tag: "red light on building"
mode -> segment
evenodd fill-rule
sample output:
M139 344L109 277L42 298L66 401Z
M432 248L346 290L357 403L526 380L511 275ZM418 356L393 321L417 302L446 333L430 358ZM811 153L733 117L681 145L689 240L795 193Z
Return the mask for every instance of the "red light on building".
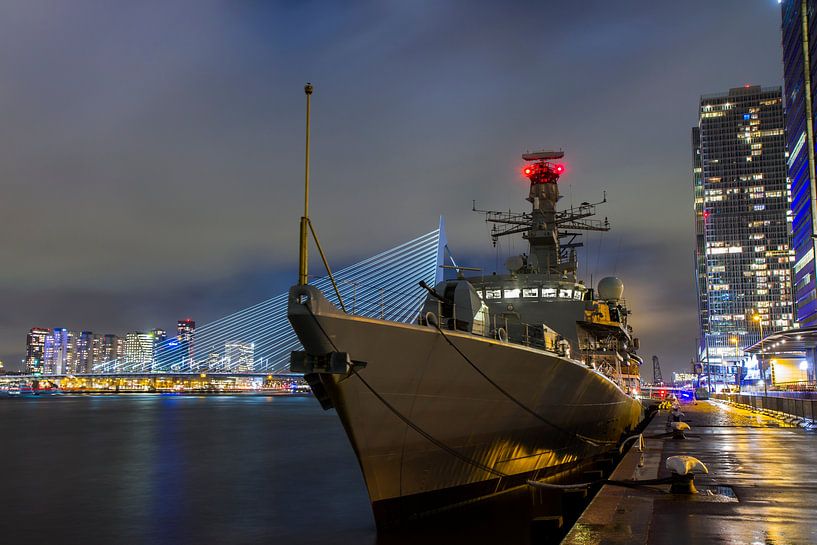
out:
M704 219L708 219L710 215L710 211L709 210L705 210L704 209L703 214Z
M562 174L564 171L564 165L560 164L556 164L554 168L555 168L555 172L558 174Z
M525 176L529 176L533 174L533 169L530 167L526 167L523 169L523 173Z

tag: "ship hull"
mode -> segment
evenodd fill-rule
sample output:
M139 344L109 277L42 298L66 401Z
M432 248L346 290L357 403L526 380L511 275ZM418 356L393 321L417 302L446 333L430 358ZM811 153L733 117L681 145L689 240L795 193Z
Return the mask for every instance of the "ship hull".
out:
M558 478L591 459L613 449L622 436L636 428L643 416L641 404L621 391L613 382L578 362L548 352L455 331L441 332L434 327L403 324L346 315L335 310L316 290L309 288L309 302L291 296L289 318L307 353L319 355L334 352L349 353L355 370L345 374L314 373L306 376L315 391L336 409L360 463L378 527L389 527L444 508L485 497L524 484L527 479Z

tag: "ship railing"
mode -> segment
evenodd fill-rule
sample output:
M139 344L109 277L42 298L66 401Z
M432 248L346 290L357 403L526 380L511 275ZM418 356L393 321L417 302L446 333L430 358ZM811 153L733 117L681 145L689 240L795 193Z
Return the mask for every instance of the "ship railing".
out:
M401 322L408 322L414 319L421 308L427 294L423 289L417 286L406 289L396 289L385 286L381 283L356 280L338 279L339 289L345 301L347 313L351 315ZM333 303L338 304L337 296L329 291L325 296Z
M435 320L442 328L449 330L465 331L504 342L519 344L564 356L568 354L568 342L555 334L547 333L544 325L509 320L506 316L498 316L492 313L486 316L487 320L483 323L481 328L474 327L473 317L469 315L463 321L461 312L456 304L452 305L452 316L443 316L442 302L436 301L436 307L432 313ZM346 309L350 314L404 322L410 322L427 325L428 318L425 306L426 294L420 290L392 290L376 285L368 285L358 282L356 288L376 290L376 297L367 297L363 300L359 299Z

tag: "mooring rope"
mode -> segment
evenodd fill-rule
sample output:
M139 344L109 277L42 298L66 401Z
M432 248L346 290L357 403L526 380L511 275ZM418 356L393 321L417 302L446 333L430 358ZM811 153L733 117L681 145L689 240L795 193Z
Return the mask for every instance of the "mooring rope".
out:
M501 393L524 411L560 432L567 435L575 437L593 446L612 445L618 444L618 441L601 440L588 437L578 433L565 429L554 423L548 420L527 406L499 385L484 372L453 343L441 328L439 324L435 322L433 324L447 342L472 368Z
M465 463L496 476L501 478L510 476L509 475L485 465L459 452L447 445L424 430L410 419L401 413L370 385L358 372L352 364L349 369L373 395L391 412L404 423L434 445ZM337 347L307 303L306 307L316 324L332 346L336 352L340 352Z

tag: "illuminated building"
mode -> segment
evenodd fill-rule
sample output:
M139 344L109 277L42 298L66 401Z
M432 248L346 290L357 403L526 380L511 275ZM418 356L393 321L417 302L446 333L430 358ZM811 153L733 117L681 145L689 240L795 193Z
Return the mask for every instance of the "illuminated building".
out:
M166 330L160 328L155 328L151 333L153 334L155 343L159 343L163 342L167 339L167 335Z
M746 86L720 94L701 96L698 127L693 129L696 244L696 279L699 303L700 361L711 364L705 373L711 375L713 382L736 384L744 358L743 349L760 340L760 326L752 320L752 313L758 313L765 334L791 328L794 324L791 283L791 264L794 252L790 249L791 223L789 188L787 181L784 124L781 88Z
M693 373L673 372L672 375L672 384L676 386L690 385L689 386L695 385L698 379L698 375Z
M214 371L221 370L222 362L222 357L220 353L216 352L209 352L207 359L206 370L210 371Z
M43 328L35 327L30 329L27 337L25 367L27 373L39 373L43 371L44 365L44 353L46 337L51 334L51 330Z
M154 346L154 364L155 364L159 354L163 350L163 345L167 340L167 331L161 328L156 328L152 330Z
M48 374L72 374L76 372L76 345L74 333L64 328L55 328L45 337L44 350L44 372Z
M782 3L782 35L786 105L786 130L789 155L787 162L788 174L791 182L793 222L792 245L795 254L793 272L794 295L797 311L797 320L802 327L817 325L817 296L815 281L817 274L815 267L815 248L817 229L814 219L817 215L817 195L815 191L815 149L813 96L815 92L815 77L817 73L817 64L813 47L817 42L817 30L814 25L814 18L817 14L817 1L787 0ZM803 36L804 17L808 35Z
M124 358L128 365L137 370L151 370L154 360L154 338L152 333L138 331L126 333L124 345Z
M195 329L196 325L194 320L188 318L177 321L177 339L180 345L181 363L193 366L195 357L194 344Z
M99 358L99 342L96 336L90 331L82 331L77 339L76 348L76 368L75 372L80 373L88 373L92 371L95 363L95 356Z
M254 369L254 343L234 342L225 343L225 364L227 371L234 372L252 372Z
M122 362L124 358L124 346L123 339L113 334L107 334L101 337L99 362Z

